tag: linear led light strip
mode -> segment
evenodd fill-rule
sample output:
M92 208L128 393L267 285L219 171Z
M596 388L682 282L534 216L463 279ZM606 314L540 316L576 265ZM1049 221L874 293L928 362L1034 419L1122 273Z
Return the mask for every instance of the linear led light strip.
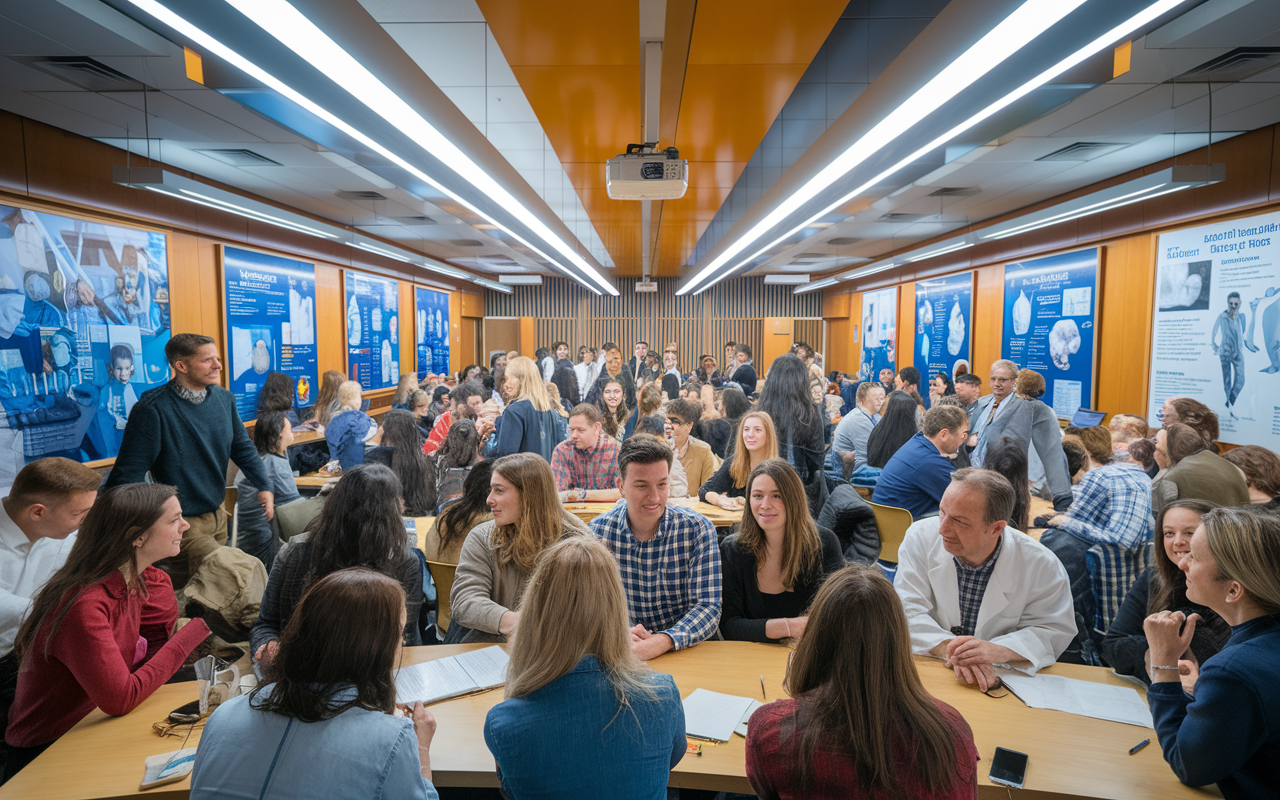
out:
M912 263L924 260L938 256L955 252L974 246L974 243L965 241L949 246L912 256L904 260L908 263Z
M1181 184L1159 191L1169 184L1158 184L1158 185L1087 206L1043 219L982 236L983 239L1002 239L1087 216L1183 190L1188 188L1192 188L1193 184Z
M582 281L567 268L540 249L434 179L426 173L292 88L176 13L154 0L128 0L135 6L190 38L322 119L373 149L443 193L459 202L526 246L574 280L579 282L597 294L601 294L595 287ZM512 196L499 186L499 190L507 199L494 198L559 250L614 296L618 291L609 284L575 252ZM463 162L478 173L485 174L464 154L450 165L465 179L472 179L459 168ZM296 18L323 36L314 26L289 6ZM350 63L354 63L345 52L333 45ZM423 124L442 139L424 119ZM300 52L311 64L316 62ZM379 87L389 90L374 78ZM327 75L330 71L317 65ZM241 8L242 13L251 14Z
M740 261L701 290L708 288L743 263L754 258L891 176L899 170L976 125L1129 33L1188 0L1160 0L1107 32L1073 54L900 161L811 217L765 245L747 258ZM740 238L676 294L686 293L712 272L726 263L801 205L827 188L844 173L829 175L836 160ZM874 150L859 152L848 168L855 166L874 154ZM868 135L848 149L842 158L863 147ZM938 103L935 108L956 95L969 81ZM909 126L904 126L894 132L895 137L905 132ZM988 34L970 50L983 46ZM958 62L953 62L938 77L946 73ZM1069 8L1074 9L1080 3L1072 3ZM804 195L798 203L792 201ZM825 183L818 183L825 176Z
M154 186L144 186L149 190L181 200L223 211L297 232L332 239L338 239L335 235L276 217L222 201L184 189L174 191Z
M793 292L795 294L805 293L811 291L832 286L838 283L839 279L832 277L813 282L796 287Z

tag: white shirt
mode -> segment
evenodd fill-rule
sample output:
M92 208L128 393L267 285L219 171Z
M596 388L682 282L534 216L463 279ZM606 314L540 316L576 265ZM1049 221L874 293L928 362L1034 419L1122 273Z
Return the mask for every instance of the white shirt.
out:
M580 397L584 400L600 374L600 362L594 361L589 364L583 363L576 364L574 368L579 388Z
M65 562L76 537L74 532L62 540L40 538L33 544L0 505L0 655L7 655L12 651L18 630L31 608L31 599Z

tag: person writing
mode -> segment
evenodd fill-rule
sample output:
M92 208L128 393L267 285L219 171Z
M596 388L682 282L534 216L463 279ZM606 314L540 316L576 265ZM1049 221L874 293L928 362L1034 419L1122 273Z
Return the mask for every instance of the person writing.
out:
M747 478L756 467L765 460L778 457L777 438L771 417L765 412L753 411L745 414L739 424L735 447L732 456L724 461L714 475L698 491L699 500L729 510L744 509Z
M593 404L581 403L573 409L568 420L569 439L556 446L551 461L561 501L577 501L614 502L621 496L617 486L617 463L618 443L613 437L603 434L601 413Z
M884 467L877 481L872 497L873 503L907 509L915 519L937 512L939 502L950 483L954 465L951 459L969 436L968 417L957 406L939 405L926 412L923 430L915 435L897 451Z

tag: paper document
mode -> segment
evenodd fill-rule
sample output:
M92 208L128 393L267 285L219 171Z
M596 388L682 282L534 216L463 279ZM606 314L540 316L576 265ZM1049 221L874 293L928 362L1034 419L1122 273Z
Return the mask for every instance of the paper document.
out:
M750 698L723 694L699 688L694 690L683 702L687 735L715 741L726 742L730 739L748 711L753 700Z
M1149 709L1135 689L1051 675L1028 676L1002 673L1000 677L1006 686L1029 707L1056 710L1078 715L1151 728L1153 724Z
M398 704L410 704L417 701L429 704L453 697L497 687L504 683L508 656L499 646L493 646L406 667L396 671L395 679Z
M751 716L760 708L765 705L759 701L752 699L748 707L741 720L735 729L735 733L745 738L747 734L748 722Z

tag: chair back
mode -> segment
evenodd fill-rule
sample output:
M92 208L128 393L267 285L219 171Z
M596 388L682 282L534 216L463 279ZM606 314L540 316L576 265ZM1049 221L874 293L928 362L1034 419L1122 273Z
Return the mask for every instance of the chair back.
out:
M910 512L905 509L879 504L867 501L875 515L881 546L879 560L896 564L898 560L898 551L905 538L906 532L913 522L913 518Z
M432 580L436 586L438 602L437 609L437 624L442 632L447 632L450 622L450 602L451 590L455 577L457 565L427 560L427 564Z

